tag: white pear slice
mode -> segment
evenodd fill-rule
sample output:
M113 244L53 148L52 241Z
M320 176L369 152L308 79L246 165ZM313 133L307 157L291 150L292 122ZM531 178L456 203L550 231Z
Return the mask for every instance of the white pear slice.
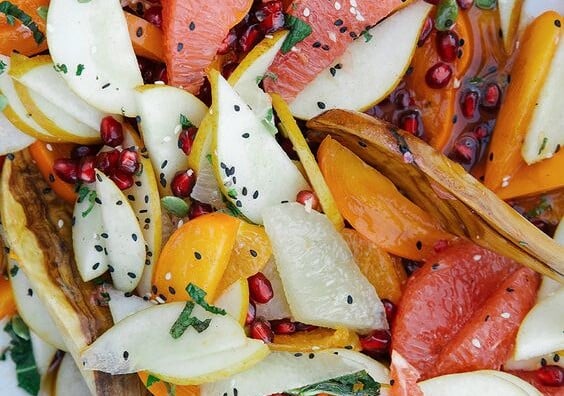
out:
M527 392L513 383L501 377L491 374L489 370L477 371L459 374L453 374L437 377L418 383L425 396L450 396L454 395L461 396L473 396L477 395L484 396L528 396Z
M16 373L16 366L8 352L5 359L0 361L0 367L1 389L2 395L17 396L29 396L29 394L23 389L18 386L18 381ZM5 351L10 345L11 339L8 333L3 330L10 318L2 318L0 321L0 339L0 350Z
M564 368L564 359L561 358L559 353L555 352L550 354L529 359L521 360L515 360L511 358L503 364L503 369L510 371L516 370L527 371L533 371L538 369L545 364L556 365Z
M83 281L87 282L101 275L107 271L109 262L107 254L106 243L108 235L105 230L102 214L102 207L92 199L96 193L94 188L81 199L79 198L75 204L73 214L74 224L72 230L73 248L76 265L81 277Z
M365 370L378 382L389 383L389 377L388 370L380 363L356 352L338 349L311 354L296 354L284 352L273 352L262 361L250 369L218 382L202 385L200 389L201 396L215 396L219 395L230 396L244 395L249 396L261 396L279 393Z
M100 370L114 374L123 374L146 370L166 381L178 384L197 384L208 381L218 380L250 367L265 357L270 352L265 344L257 340L247 339L243 329L234 319L227 315L218 315L210 313L198 306L194 307L191 315L201 320L211 320L208 328L200 333L190 326L180 338L173 339L169 333L171 328L183 310L186 303L175 302L147 308L122 320L100 337L82 353L81 357L86 369Z
M510 382L525 391L527 395L532 396L544 396L541 392L533 386L527 382L518 377L501 371L493 370L487 370L486 372L492 375L503 379Z
M181 115L185 116L192 124L198 127L207 111L207 107L197 98L184 90L164 85L147 85L137 88L135 96L139 117L139 126L154 168L159 175L159 188L162 195L170 195L170 184L176 172L188 169L188 158L178 146L178 140L182 127L180 121Z
M420 0L395 13L373 28L364 36L354 41L340 58L335 61L333 65L322 72L300 92L290 106L295 117L303 119L310 119L327 110L336 108L361 111L369 108L388 95L400 82L409 66L416 47L421 30L432 5Z
M50 56L37 56L29 58L19 54L12 54L11 61L10 76L24 86L40 95L54 105L63 110L69 115L86 126L98 132L102 119L109 114L100 111L87 103L73 92L68 86L65 80L61 76L61 72L57 72ZM67 73L81 73L80 70L71 70Z
M70 354L65 354L59 366L55 383L54 396L65 396L69 395L78 396L90 396L91 394L74 360Z
M309 188L305 179L280 146L268 129L227 82L216 72L211 77L212 83L213 111L215 126L212 144L212 162L218 183L225 197L247 218L254 223L261 224L263 209L284 201L295 201L298 192Z
M498 11L500 19L501 30L503 34L503 39L505 50L508 54L512 53L520 17L521 9L524 0L498 0Z
M27 277L15 260L9 258L8 265L11 285L18 312L20 316L30 329L47 342L58 349L65 350L67 349L63 340L56 326L47 311L44 305L39 299L33 289Z
M561 287L555 294L537 303L529 312L521 324L516 339L514 355L514 360L523 360L540 356L564 349L564 317L562 307L564 307L564 287Z
M561 94L564 90L564 33L562 33L549 70L535 106L522 148L522 155L525 161L530 164L552 157L557 150L557 147L564 145L564 120L561 113Z
M62 76L72 90L85 101L101 111L133 117L137 115L133 91L135 87L143 84L142 78L129 35L126 20L119 0L94 0L86 1L64 0L54 0L50 2L47 20L47 35L50 53ZM78 69L82 69L82 73L76 73Z
M388 327L383 306L374 288L360 271L346 243L326 216L296 203L287 203L269 208L263 212L264 224L272 245L278 271L281 277L287 299L294 318L301 322L330 328L345 327L361 332L366 332L372 329Z
M7 118L4 113L0 112L0 155L4 155L22 150L35 142L36 139L24 133L14 126Z
M31 339L33 353L38 371L41 376L45 376L57 352L57 348L53 346L45 341L39 336L34 332L30 329L30 341Z
M110 298L108 303L114 323L117 323L130 316L138 312L153 306L151 302L147 301L140 297L127 293L127 294L110 287L106 289Z
M232 284L214 301L214 305L225 310L230 316L237 320L239 324L243 325L245 324L249 303L249 291L248 284L246 279L240 279Z
M273 291L273 298L265 304L256 304L256 315L264 318L268 320L278 320L288 318L292 316L286 297L281 279L277 269L274 257L271 257L263 269L262 272L271 283Z
M518 31L523 32L526 28L534 19L542 14L547 11L552 10L560 13L561 15L564 14L564 3L560 0L524 0L521 10L519 22L519 26Z
M145 243L142 232L133 210L125 196L111 180L101 172L96 170L96 188L97 198L102 202L100 204L105 232L108 236L106 242L109 263L108 267L111 273L113 283L116 288L125 292L132 291L140 281L145 264Z

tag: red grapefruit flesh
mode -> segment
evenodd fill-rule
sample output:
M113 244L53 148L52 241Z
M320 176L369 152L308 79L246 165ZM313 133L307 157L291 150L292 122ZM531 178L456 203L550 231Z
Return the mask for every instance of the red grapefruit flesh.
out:
M186 0L162 0L162 11L165 57L169 84L186 90L194 94L198 93L204 81L206 68L211 65L221 44L231 28L239 22L248 12L253 2L252 0L234 0L212 1Z
M390 396L425 396L417 384L420 374L416 369L405 360L398 352L394 350L391 355L390 375L394 383L391 383Z
M266 91L278 93L287 101L291 102L301 90L336 59L345 52L348 45L356 38L363 40L362 33L366 28L375 24L403 4L403 0L357 0L354 7L348 0L296 0L287 8L287 13L307 23L312 28L312 33L302 41L296 44L294 49L285 54L279 52L269 70L268 76L277 76L264 79L263 83Z
M508 373L512 374L528 382L535 387L545 396L564 396L564 386L549 386L545 385L538 380L537 376L536 371L508 371Z

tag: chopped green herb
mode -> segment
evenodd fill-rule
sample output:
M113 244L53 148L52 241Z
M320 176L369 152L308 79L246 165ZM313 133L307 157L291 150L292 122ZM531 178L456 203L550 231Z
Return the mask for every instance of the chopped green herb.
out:
M90 191L87 186L81 185L78 190L77 192L78 196L77 201L78 203L82 203L83 200L87 197L90 192Z
M47 6L41 6L36 9L36 10L39 16L44 20L48 19L47 18L48 8Z
M257 85L261 83L265 77L264 75L260 75L262 76L257 76L255 82L256 80L256 83Z
M178 318L173 325L170 330L170 334L172 338L177 339L182 336L187 329L192 326L196 331L200 333L207 329L212 320L208 319L202 321L195 317L191 316L193 309L195 305L193 301L188 301L185 306Z
M180 113L179 119L180 125L181 123L182 128L189 128L194 126L193 124L185 115L181 114Z
M226 208L224 212L225 213L233 217L238 217L242 216L242 213L231 201L224 199L224 202L226 206Z
M553 210L550 201L546 198L548 197L541 197L538 205L532 209L525 213L525 217L529 218L530 219L536 218L540 216L547 211Z
M167 396L176 396L176 386L177 385L166 382L164 383L167 391Z
M226 311L220 308L210 305L205 301L205 296L208 294L204 290L193 284L190 282L186 288L187 292L194 302L199 305L207 311L216 314L222 315L226 315Z
M0 93L0 112L4 110L8 105L9 104L8 100L4 95Z
M15 5L8 1L2 1L0 4L0 13L5 14L8 22L10 25L14 25L15 19L17 19L32 32L34 40L37 44L41 44L45 39L45 35L39 29L37 25L30 16Z
M30 336L28 327L27 326L23 320L18 316L14 316L12 319L11 323L13 332L20 338L26 340L30 340Z
M291 15L285 15L285 27L290 30L282 45L281 50L283 54L287 53L298 43L302 41L312 33L312 29L310 25L303 21Z
M81 76L81 75L85 68L83 64L78 64L76 70L75 75L77 76Z
M206 157L207 161L211 164L212 164L212 156L211 154L207 154Z
M82 202L86 197L87 195L89 203L89 206L85 211L81 213L82 217L85 218L91 212L94 207L97 196L96 191L93 190L91 191L86 188L88 192L86 196L81 195L84 193L81 186L81 189L79 189L79 198L78 202Z
M469 81L470 84L477 85L481 84L484 81L483 78L482 78L478 76L474 76L476 77L472 77Z
M363 370L359 372L343 376L315 384L283 392L286 394L296 396L314 396L323 393L336 396L375 396L380 395L380 384L378 383Z
M66 64L57 64L53 66L55 70L55 71L60 72L66 74L68 73L68 69Z
M266 112L265 116L261 122L268 130L274 137L278 132L278 130L274 122L274 113L272 108L269 108Z
M161 199L161 203L164 208L169 212L173 214L178 217L183 217L187 216L189 210L189 206L186 201L178 197L172 196L166 196Z
M17 265L13 265L9 272L10 277L12 277L12 278L16 276L19 270L19 266Z
M481 9L487 10L491 10L495 8L497 4L497 0L476 0L476 6Z
M4 62L0 60L0 74L4 73L4 72L6 69L7 68L7 64Z
M458 5L456 0L441 0L438 5L435 20L435 26L437 30L441 31L445 31L450 29L455 23L459 13Z
M237 197L237 191L233 188L232 188L228 190L227 195L231 198L236 199Z
M364 30L361 34L364 38L366 43L368 43L373 37L373 35L368 31L370 30Z
M540 155L544 150L545 149L548 142L548 138L546 137L544 137L540 147L538 151L538 155Z
M92 0L76 0L80 3L88 3Z
M147 388L151 387L154 383L160 382L160 379L154 376L149 374L147 378L146 385Z

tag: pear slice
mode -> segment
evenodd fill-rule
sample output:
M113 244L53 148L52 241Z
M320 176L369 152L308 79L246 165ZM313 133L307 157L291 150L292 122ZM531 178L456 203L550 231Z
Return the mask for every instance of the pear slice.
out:
M548 362L550 362L549 364L558 366L564 368L564 360L560 358L560 353L555 351L553 353L545 355L523 360L515 360L511 358L503 364L503 369L507 371L534 371L540 368Z
M501 30L503 35L503 42L506 53L511 54L513 50L520 18L521 10L524 0L498 0L498 11L500 19Z
M46 375L54 359L57 352L57 348L44 340L32 330L29 331L31 341L33 353L38 371L42 377Z
M120 2L116 0L92 0L86 1L64 0L52 0L49 5L49 12L47 18L47 36L50 54L60 74L74 92L85 101L101 111L133 117L137 115L134 94L134 87L144 84L129 35L126 20Z
M518 22L518 31L517 36L526 29L527 26L536 18L545 12L551 10L555 11L561 14L564 14L564 3L560 0L523 0L523 3L521 7L520 17Z
M68 395L79 396L90 396L91 394L75 362L70 354L65 354L59 366L55 383L53 395L56 396L64 396Z
M524 389L505 379L491 374L490 370L477 371L458 374L453 374L437 377L418 383L425 396L450 396L454 395L461 396L474 396L478 394L482 396L528 396L528 394Z
M295 117L302 119L310 119L329 109L337 108L362 111L371 107L387 96L399 83L410 65L423 25L433 6L424 1L419 0L398 11L368 31L361 37L350 44L346 51L333 65L322 72L300 92L290 106Z
M124 293L111 287L107 287L107 292L110 298L108 303L114 323L117 323L130 316L145 309L152 307L154 304L130 293Z
M219 315L208 312L199 306L195 306L191 315L203 321L210 319L209 327L200 333L190 326L178 339L171 338L169 331L184 309L185 303L176 302L155 306L145 309L120 321L86 349L81 356L85 368L116 374L129 373L146 370L163 380L177 384L197 384L221 379L254 365L269 353L267 346L260 341L246 338L243 328L234 319L227 315Z
M214 70L211 74L212 95L213 99L214 132L212 144L212 163L219 186L225 197L244 216L254 223L261 224L263 209L284 201L295 201L298 192L309 188L305 179L280 146L264 124L225 80Z
M140 129L154 168L159 174L159 188L162 195L171 195L170 184L176 172L188 169L188 158L178 146L179 135L182 129L181 117L185 117L189 122L198 128L207 111L207 107L197 98L184 90L164 85L145 85L137 89L134 95L138 109Z
M309 354L296 354L285 352L273 352L261 362L250 369L218 382L202 385L200 389L201 396L214 396L218 395L231 396L243 395L248 396L261 396L280 393L289 390L325 381L364 370L376 381L386 383L390 382L388 370L380 363L360 353L343 349L335 349Z
M240 279L231 285L215 300L214 305L225 310L230 316L237 320L240 325L244 326L245 324L249 303L249 291L248 284L246 279Z
M359 332L367 332L373 329L389 328L383 306L374 288L360 271L345 241L326 216L296 203L287 203L268 208L263 213L265 229L271 241L278 270L291 311L296 321L331 328L345 327Z
M18 151L23 149L35 142L35 138L24 133L14 126L8 119L4 113L0 112L0 155L4 155Z
M509 374L501 371L493 370L488 370L487 373L494 376L501 378L517 386L527 393L527 395L532 396L544 396L541 392L529 383L514 375Z
M96 170L96 191L97 197L101 202L100 204L105 233L107 234L106 245L109 263L108 268L111 273L113 283L116 288L125 292L132 291L140 281L144 267L146 253L144 238L134 212L126 197L112 181L100 171Z
M292 316L284 290L282 282L275 263L274 257L271 257L265 266L262 271L263 275L271 282L274 296L270 301L264 304L256 304L256 316L265 318L267 320L278 320L288 318Z

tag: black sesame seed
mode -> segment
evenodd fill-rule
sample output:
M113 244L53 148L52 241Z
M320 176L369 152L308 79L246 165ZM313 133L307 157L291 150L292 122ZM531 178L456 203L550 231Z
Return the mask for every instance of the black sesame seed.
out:
M109 83L104 84L101 88L101 89L105 89L109 87L111 84Z
M102 201L97 197L96 196L95 201L96 203L100 205L102 204Z
M242 202L239 200L237 200L236 203L235 203L237 207L241 208L242 206Z
M202 258L202 257L201 253L200 253L196 251L195 253L194 251L194 255L197 260L201 260Z
M144 221L145 223L150 224L151 220L150 218L146 218Z
M358 141L358 143L361 147L366 148L367 146L367 144L366 143L362 141Z
M158 297L164 301L167 301L167 297L165 295L161 294L160 293Z
M145 203L149 203L149 196L147 195L145 195L144 200Z
M131 237L133 241L137 241L138 239L138 237L134 232L131 236Z
M335 77L336 73L336 69L332 67L329 69L331 75L334 77Z
M124 361L125 360L127 360L129 356L129 355L128 351L124 351L123 354Z
M438 269L440 265L437 263L436 263L432 265L432 270L436 270Z
M15 159L15 155L13 153L9 153L6 155L7 159L8 159L12 161Z
M353 304L353 297L350 295L348 295L347 298L347 303L350 304L348 305Z
M329 51L330 49L329 45L325 44L321 47L324 51Z
M173 295L177 293L176 292L174 288L170 286L168 288L169 293Z
M146 261L145 259L145 265L150 266L151 265L151 261L147 259Z
M105 239L109 238L108 237L108 234L106 233L101 233L100 236Z
M417 241L416 244L416 246L417 250L421 250L423 246L422 242L421 241Z
M559 28L561 27L561 23L560 20L556 19L554 22L554 25Z
M299 357L303 356L303 354L298 352L299 353L295 353L294 355L295 357Z
M340 33L347 33L345 32L349 29L345 26L342 26L339 30Z
M258 254L257 253L255 250L252 249L249 251L252 257L257 257Z
M114 269L112 265L108 265L108 268L109 272L114 272Z
M394 378L393 380L392 378L390 381L390 386L393 386L395 382Z
M119 199L116 203L117 206L119 206L123 204L124 203L120 200Z
M194 31L196 26L195 27L195 23L192 21L191 23L190 21L189 27L190 31Z
M543 367L547 365L547 362L545 358L541 358L541 361L540 362Z
M55 180L55 178L53 174L49 174L48 178L49 182L53 183Z
M48 187L47 187L43 189L42 192L45 196L46 195L52 192L52 189Z
M181 52L183 48L183 43L178 43L177 46L177 52Z
M241 111L240 110L240 106L238 105L234 105L234 110L237 112Z
M354 347L350 345L346 345L345 348L345 349L350 350L354 349L352 348Z
M247 195L247 191L248 192L246 187L243 187L241 193L242 191L242 195L245 196Z
M315 354L314 353L310 353L308 356L309 359L313 359L315 356Z
M33 290L30 288L28 288L27 293L28 296L32 297L33 295Z
M238 390L235 388L233 388L233 396L238 396Z
M92 266L93 271L94 270L97 270L100 265L100 263L98 262L96 263Z
M136 31L136 35L137 37L141 37L143 35L143 31L142 27L139 27Z
M131 292L125 292L124 295L124 297L128 298L133 296L133 293Z
M556 362L556 363L560 361L560 356L557 352L553 357L553 361Z
M483 320L486 322L489 320L490 316L491 315L486 315L485 319Z
M326 104L323 102L319 101L318 103L317 101L317 107L318 105L319 109L323 109L322 110L326 108Z
M136 274L132 272L128 272L127 274L130 278L134 279L136 278Z
M94 247L96 251L101 252L103 251L103 247L100 245L95 245Z
M315 42L311 45L315 48L320 48L322 44L318 41Z
M135 201L135 196L130 194L127 196L128 200L133 201Z
M337 19L334 23L335 26L339 26L343 25L343 20L341 19Z
M514 289L509 287L505 289L507 290L506 291L510 293L515 291L514 290Z
M246 139L250 137L250 134L248 133L244 133L243 132L242 137Z
M259 191L257 190L253 193L252 197L253 199L257 199L259 196Z
M161 165L161 169L163 169L167 166L168 162L168 160L164 160Z

